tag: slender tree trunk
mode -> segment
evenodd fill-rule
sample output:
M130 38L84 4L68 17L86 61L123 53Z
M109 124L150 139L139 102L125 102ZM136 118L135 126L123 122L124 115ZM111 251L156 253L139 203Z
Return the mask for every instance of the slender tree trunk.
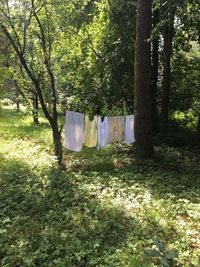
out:
M197 144L200 148L200 113L199 115L197 127Z
M16 100L16 107L18 113L20 110L19 96L19 92L17 89L15 94Z
M38 97L37 93L33 95L33 111L32 109L33 123L35 124L39 124L38 113Z
M53 136L54 146L55 156L59 165L61 165L62 161L62 153L61 132L58 126L58 121L57 116L58 118L57 109L57 101L56 94L54 77L52 72L51 69L49 60L46 58L44 63L47 69L51 83L53 108L53 114L50 113L47 107L41 87L39 81L29 67L23 53L17 45L7 29L0 21L0 27L3 32L10 42L18 57L22 66L33 83L35 87L39 101L40 103L45 116L49 122L52 130ZM35 12L34 14L35 16L41 29L44 53L46 57L46 48L44 44L44 34L41 23L40 22Z
M54 122L53 122L51 126L52 128L53 135L54 149L54 153L57 161L59 165L62 163L62 145L61 134L61 130L58 129L58 126L56 121Z
M171 61L172 49L173 33L173 29L174 15L171 20L171 24L166 25L164 29L164 48L163 63L164 67L163 72L163 90L161 107L160 120L160 130L161 134L167 134L168 132L169 111L170 96L171 90Z
M153 133L156 134L159 130L159 123L157 105L157 91L158 75L159 57L159 36L157 36L153 39L152 46L152 66L151 71L152 89L151 95L152 101L152 121ZM157 8L153 13L153 27L155 28L159 22L159 11Z
M136 27L136 35L135 58L135 98L134 102L135 110L135 128L136 150L136 157L143 159L152 159L154 156L154 150L152 133L151 98L151 45L148 39L150 38L152 23L152 1L138 0L137 22Z

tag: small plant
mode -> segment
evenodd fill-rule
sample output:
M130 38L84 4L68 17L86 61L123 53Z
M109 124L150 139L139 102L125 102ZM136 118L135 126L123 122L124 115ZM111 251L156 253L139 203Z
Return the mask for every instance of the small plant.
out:
M155 242L155 246L151 249L149 248L145 248L144 251L147 256L153 259L157 266L162 267L182 267L182 264L178 263L178 257L176 249L172 248L171 250L166 250L165 247L164 243L158 240Z

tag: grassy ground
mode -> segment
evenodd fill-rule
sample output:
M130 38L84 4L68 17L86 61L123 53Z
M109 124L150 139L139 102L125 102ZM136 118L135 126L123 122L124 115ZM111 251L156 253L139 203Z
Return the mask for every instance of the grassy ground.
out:
M30 114L22 113L17 113L12 109L2 109L0 116L0 266L10 267L54 266L58 267L89 266L108 267L126 266L133 267L155 266L149 263L143 252L144 247L151 247L156 239L163 240L168 248L174 247L178 250L180 260L185 267L191 263L196 264L197 257L200 252L200 233L199 229L200 213L200 158L197 153L185 150L180 150L164 147L157 147L157 162L148 161L137 163L129 156L129 148L124 146L111 146L100 151L93 149L85 149L80 153L73 153L65 150L65 160L68 166L67 171L58 170L54 163L52 151L51 131L43 118L40 126L33 126Z

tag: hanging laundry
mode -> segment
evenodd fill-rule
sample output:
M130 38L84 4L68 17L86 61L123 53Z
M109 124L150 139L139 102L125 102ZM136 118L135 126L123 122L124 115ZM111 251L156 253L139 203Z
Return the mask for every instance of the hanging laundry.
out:
M107 146L108 142L108 134L109 130L108 117L105 117L103 121L103 123L100 116L98 116L98 149L102 148Z
M95 147L97 144L97 127L98 119L96 115L92 121L90 120L88 115L86 115L85 118L84 141L84 145L88 147Z
M78 152L81 151L83 143L84 135L84 114L71 111L67 111L66 114L65 134L64 145L67 149Z
M130 116L125 116L125 136L124 141L126 144L130 144L134 142L135 141L134 132L134 115L128 115Z
M124 117L122 116L115 116L113 117L109 117L109 135L108 139L109 143L120 142L124 140Z

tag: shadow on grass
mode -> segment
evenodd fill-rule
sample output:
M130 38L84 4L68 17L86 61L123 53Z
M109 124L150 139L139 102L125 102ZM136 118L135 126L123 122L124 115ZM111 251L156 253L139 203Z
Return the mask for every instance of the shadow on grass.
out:
M92 171L97 172L99 177L101 177L101 182L107 186L112 181L113 177L117 178L120 182L127 184L129 187L137 183L146 188L149 189L156 198L168 198L169 195L174 197L176 199L182 198L198 204L200 195L200 185L199 181L200 165L200 158L198 154L185 150L177 150L165 147L161 148L157 151L157 158L155 162L151 161L136 161L130 154L127 147L118 149L110 147L110 148L104 150L96 151L96 149L85 149L77 155L73 153L67 154L72 158L73 170L78 172L81 170L83 174Z
M73 171L78 171L79 173L80 170L85 171L103 172L107 172L112 171L115 167L113 162L112 153L112 149L110 148L106 149L98 150L98 152L96 148L88 148L84 147L81 152L72 152L68 150L64 149L63 150L64 157L66 160L66 167L70 169L71 166Z
M133 229L135 233L135 240L141 237L144 229L138 220L126 214L124 210L106 203L102 204L86 187L73 183L74 177L61 171L56 169L40 172L32 169L22 161L6 160L2 154L0 154L1 166L0 189L0 211L2 219L0 223L1 235L0 256L1 262L1 266L19 267L28 266L92 266L115 266L120 259L114 256L117 249L124 249ZM112 259L110 263L107 259Z

